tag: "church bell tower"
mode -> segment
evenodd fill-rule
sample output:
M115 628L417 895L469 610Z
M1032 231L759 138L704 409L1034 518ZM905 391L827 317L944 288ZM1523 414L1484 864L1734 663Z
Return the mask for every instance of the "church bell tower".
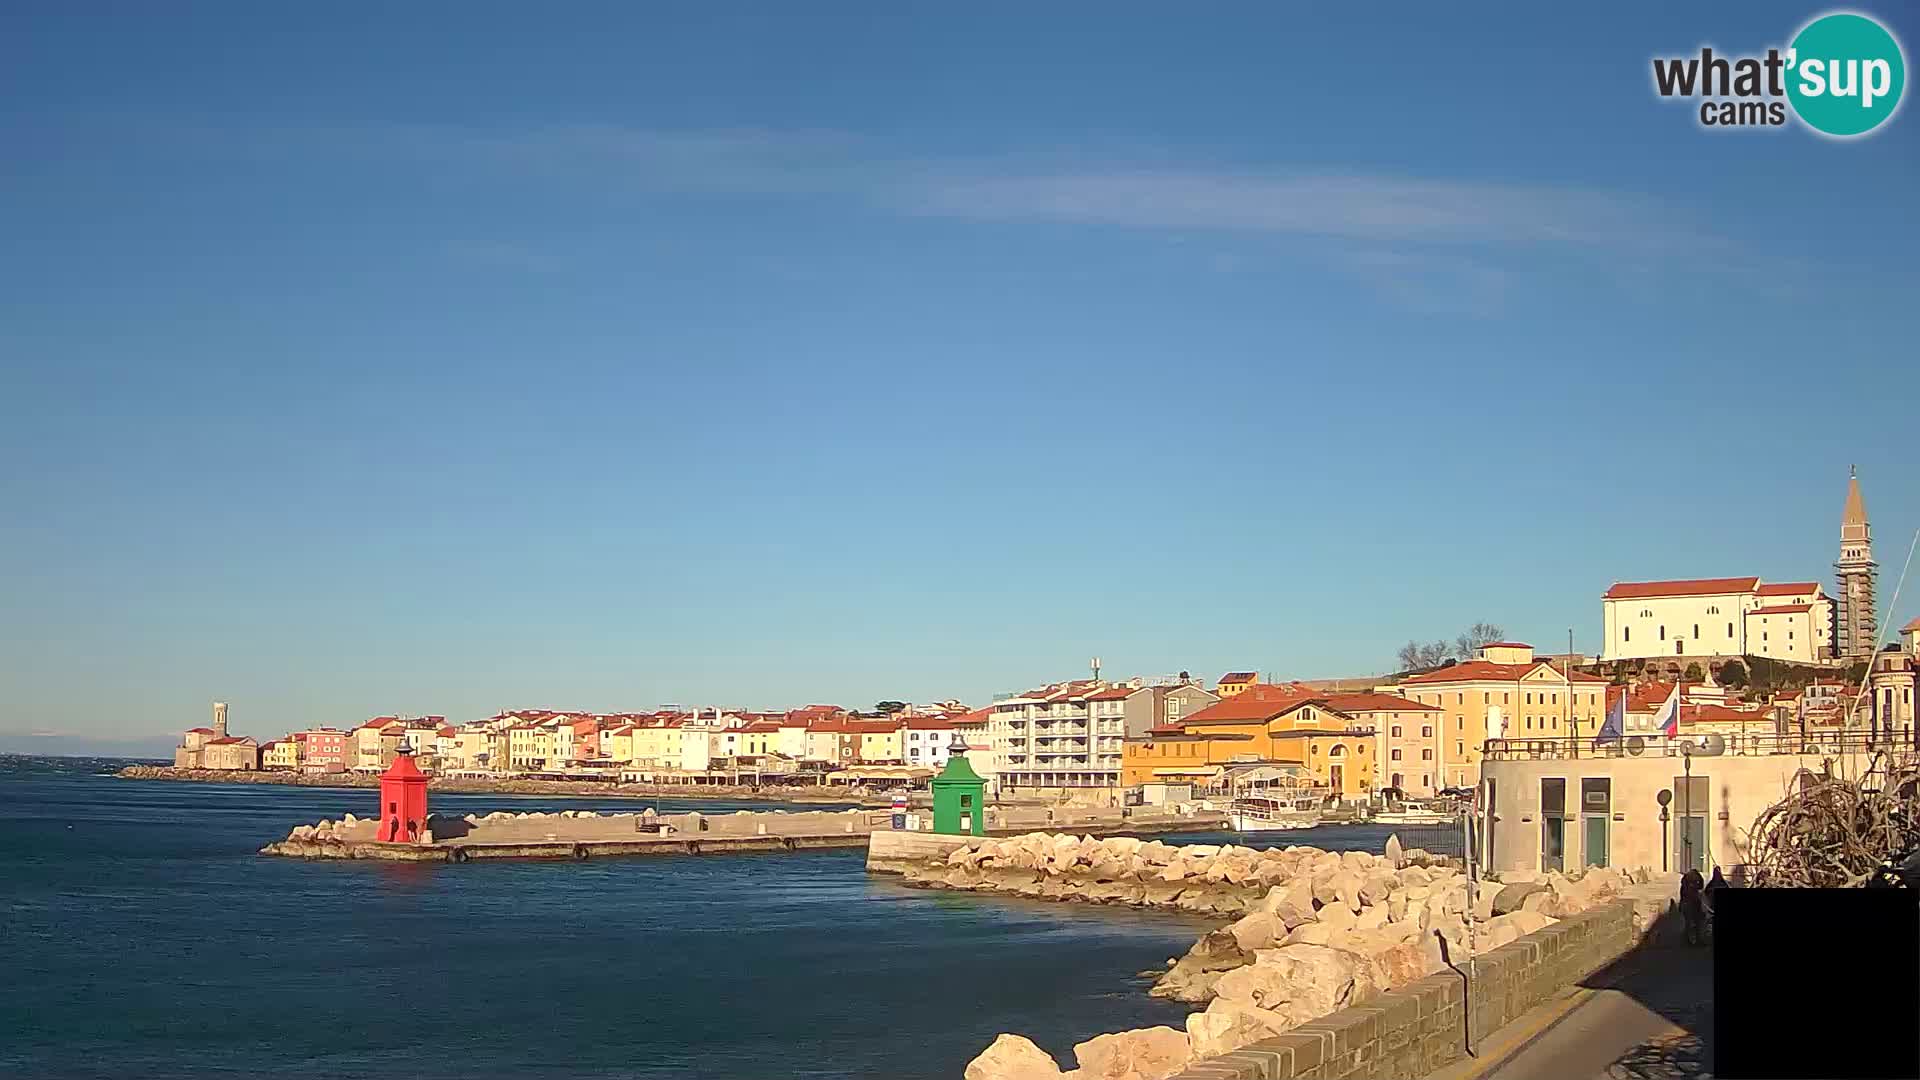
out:
M1870 658L1877 640L1876 597L1877 565L1872 557L1870 524L1855 471L1851 466L1842 522L1840 555L1835 565L1838 577L1838 603L1836 607L1834 634L1834 656L1844 659Z

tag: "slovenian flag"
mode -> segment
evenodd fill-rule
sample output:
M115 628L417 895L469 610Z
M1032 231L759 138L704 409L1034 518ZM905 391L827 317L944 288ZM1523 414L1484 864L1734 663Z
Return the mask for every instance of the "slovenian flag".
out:
M1622 739L1624 732L1624 725L1628 692L1625 686L1619 688L1619 696L1610 704L1603 724L1595 739L1595 745Z
M1677 679L1674 688L1654 717L1654 724L1667 736L1677 736L1680 704L1681 683Z

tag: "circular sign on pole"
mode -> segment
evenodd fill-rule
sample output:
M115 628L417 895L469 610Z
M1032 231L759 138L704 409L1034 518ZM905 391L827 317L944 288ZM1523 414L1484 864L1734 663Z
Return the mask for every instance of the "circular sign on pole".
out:
M1657 793L1656 798L1657 803L1662 807L1668 806L1671 802L1673 797L1671 791L1667 789L1662 789Z

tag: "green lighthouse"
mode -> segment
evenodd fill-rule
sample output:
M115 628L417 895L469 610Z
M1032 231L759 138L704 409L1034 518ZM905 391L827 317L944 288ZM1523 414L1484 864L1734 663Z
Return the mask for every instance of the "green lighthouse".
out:
M985 780L975 773L965 755L967 748L964 738L957 733L949 749L949 758L942 773L931 779L933 814L932 831L939 834L960 835L984 835L984 794Z

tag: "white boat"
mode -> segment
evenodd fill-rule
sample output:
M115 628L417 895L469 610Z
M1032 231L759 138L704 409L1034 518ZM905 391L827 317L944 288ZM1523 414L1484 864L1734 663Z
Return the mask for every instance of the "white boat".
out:
M1281 799L1268 797L1244 796L1233 800L1228 810L1229 821L1235 832L1287 831L1313 828L1319 824L1318 799Z
M1372 816L1371 823L1376 825L1419 826L1439 827L1454 824L1458 819L1457 815L1427 808L1409 807L1400 810L1381 812Z

